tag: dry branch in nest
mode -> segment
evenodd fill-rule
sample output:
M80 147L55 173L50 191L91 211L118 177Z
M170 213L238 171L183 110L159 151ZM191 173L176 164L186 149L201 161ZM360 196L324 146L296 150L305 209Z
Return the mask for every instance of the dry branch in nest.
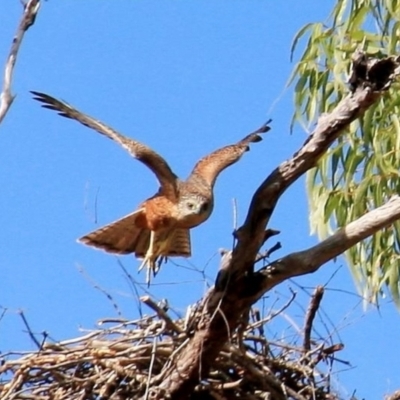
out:
M78 400L110 399L115 400L152 399L151 388L159 385L174 360L186 347L191 335L187 320L201 317L201 307L191 312L187 319L174 320L147 297L141 299L156 310L158 314L131 321L102 320L101 325L113 325L92 331L78 338L57 343L45 343L39 351L23 354L16 358L9 356L0 369L0 399L5 400ZM197 384L190 399L279 399L284 398L301 400L338 399L335 394L331 393L329 375L318 370L318 364L334 363L334 353L342 348L341 344L333 346L324 339L310 340L310 349L302 347L303 333L289 343L269 341L264 332L265 325L291 304L294 297L281 310L262 319L259 311L252 312L248 322L223 347L207 376ZM315 294L310 304L316 305ZM313 322L308 320L307 327Z

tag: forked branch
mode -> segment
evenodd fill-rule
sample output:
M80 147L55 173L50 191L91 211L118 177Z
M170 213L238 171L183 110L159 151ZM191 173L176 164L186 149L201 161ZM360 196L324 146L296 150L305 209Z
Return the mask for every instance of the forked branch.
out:
M342 254L356 244L372 235L382 229L389 226L400 219L400 197L396 195L391 198L387 203L376 209L371 211L339 230L330 237L318 244L308 249L298 252L290 254L274 262L264 270L259 271L256 275L261 286L259 294L261 295L276 285L289 278L314 272L329 261Z
M242 318L250 308L267 290L293 276L313 272L322 265L378 230L400 219L400 198L396 197L383 206L363 216L318 245L307 250L289 255L275 262L267 268L255 273L254 266L257 255L265 240L265 234L268 223L281 196L294 182L315 166L319 159L354 120L363 115L366 110L380 99L398 73L399 65L397 58L390 57L383 60L370 59L360 52L356 52L353 58L353 69L350 83L351 93L343 99L339 103L331 113L320 117L315 129L302 146L289 160L282 163L267 177L254 194L245 223L236 233L237 244L231 253L223 256L221 268L224 278L219 280L219 284L207 294L194 320L193 336L163 374L164 378L160 385L151 391L151 399L162 399L166 392L172 399L185 399L192 393L194 388L208 372L215 359L226 342L230 340L232 332L236 330Z

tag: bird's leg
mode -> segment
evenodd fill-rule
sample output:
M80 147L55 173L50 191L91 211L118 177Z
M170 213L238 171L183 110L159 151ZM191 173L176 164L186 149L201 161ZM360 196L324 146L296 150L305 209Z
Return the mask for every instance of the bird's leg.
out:
M146 282L149 286L151 275L151 271L155 271L157 267L156 264L157 254L155 257L154 252L155 232L151 230L150 235L150 241L148 249L144 258L138 270L140 272L147 265Z
M154 263L154 259L153 261L152 259L154 255L154 239L155 233L154 231L150 231L150 237L149 246L145 256L138 270L139 272L147 265Z
M146 282L149 284L152 272L154 277L160 269L161 264L167 260L167 257L162 254L167 254L170 243L170 232L167 230L163 232L158 232L156 237L156 232L152 231L150 233L150 237L149 246L145 256L139 268L140 272L145 266L147 267Z

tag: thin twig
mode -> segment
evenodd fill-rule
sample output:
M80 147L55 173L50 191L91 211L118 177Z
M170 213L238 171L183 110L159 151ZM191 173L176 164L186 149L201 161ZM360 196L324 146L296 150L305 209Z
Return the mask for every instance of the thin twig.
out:
M289 307L296 297L297 293L290 289L291 293L291 297L290 298L281 308L277 310L272 312L266 317L250 325L249 328L253 330L254 329L260 326L264 325L272 320L272 319L281 314Z
M106 297L111 303L117 314L117 315L122 316L122 313L118 305L111 294L109 293L93 280L86 271L82 265L77 264L78 271L92 284L93 288L99 290L102 294L106 296Z
M34 23L40 7L40 0L29 0L24 6L24 11L12 43L9 55L5 65L3 87L2 92L0 95L0 123L2 122L12 103L15 97L11 92L11 88L14 69L18 53L25 33Z
M274 252L282 248L282 246L280 242L279 241L269 249L262 253L259 253L256 258L254 263L258 263L260 261L262 261L268 259L271 255Z
M36 338L32 331L28 322L22 310L20 310L19 313L20 316L23 321L26 328L29 336L35 344L39 350L40 348L41 350L42 346Z
M157 341L157 337L154 337L152 350L150 363L149 368L148 378L147 381L146 390L144 398L146 400L148 400L149 396L150 386L151 379L154 363L156 357Z
M141 299L140 300L156 312L160 319L164 320L166 324L166 327L174 332L178 333L182 333L184 331L177 325L176 325L164 310L148 296L143 296L139 298Z
M0 307L0 308L4 309L3 310L0 316L0 321L1 321L6 313L7 313L8 309L4 307Z

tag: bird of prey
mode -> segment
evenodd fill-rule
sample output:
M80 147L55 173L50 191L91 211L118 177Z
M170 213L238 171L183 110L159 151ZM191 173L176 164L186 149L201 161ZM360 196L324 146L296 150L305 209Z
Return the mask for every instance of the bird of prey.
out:
M155 276L158 271L162 261L172 256L180 256L187 257L191 256L190 229L199 225L209 218L213 208L213 187L220 172L237 161L249 148L249 143L261 141L260 134L270 130L269 121L260 128L235 144L224 147L213 152L198 161L187 180L183 181L178 178L164 159L149 147L135 140L124 136L105 124L79 111L67 103L56 99L46 94L32 91L35 100L41 101L43 107L57 111L62 116L75 120L115 141L127 150L135 158L142 162L154 173L160 184L158 192L140 204L135 211L120 219L102 227L82 237L78 241L104 250L111 253L124 254L134 253L136 257L144 259L139 269L148 266L147 280L149 284L151 270Z

